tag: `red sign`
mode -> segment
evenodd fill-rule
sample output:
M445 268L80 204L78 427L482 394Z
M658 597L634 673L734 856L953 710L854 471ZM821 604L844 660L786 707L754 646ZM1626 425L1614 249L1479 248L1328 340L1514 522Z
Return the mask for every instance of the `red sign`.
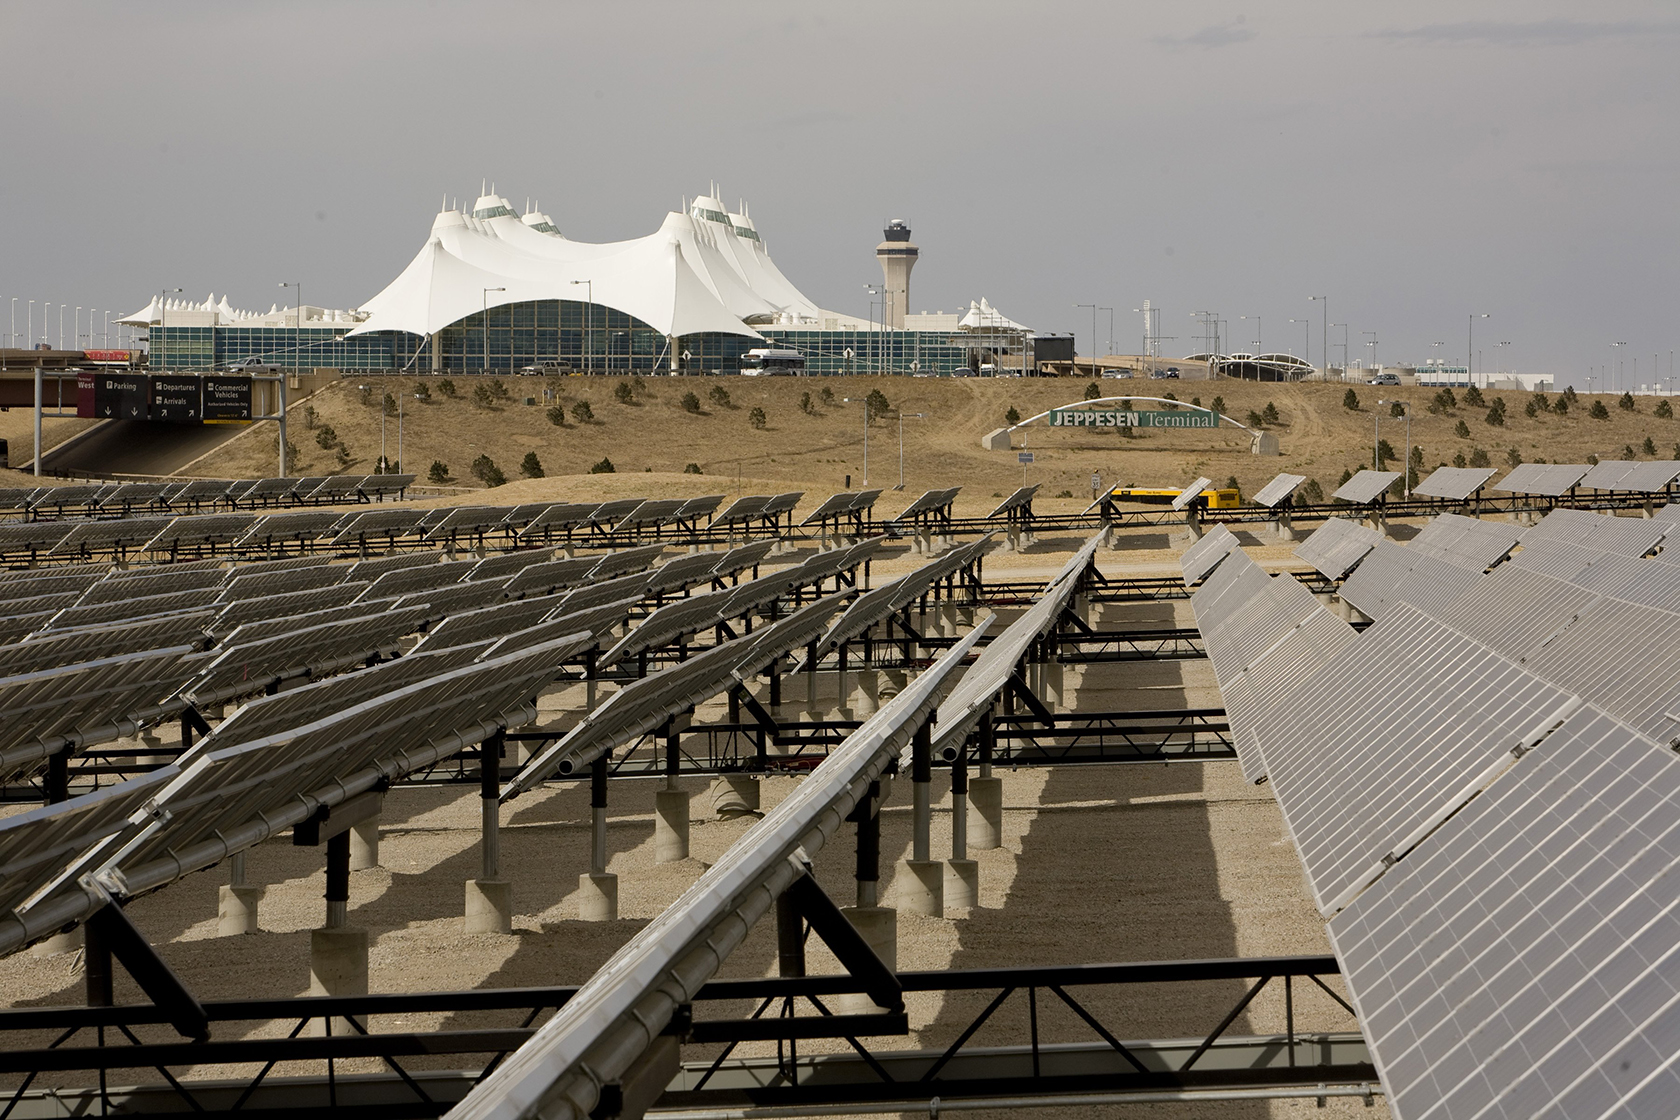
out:
M77 377L77 416L84 418L96 417L95 394L96 374L89 372L78 372Z
M85 360L96 363L128 364L132 353L126 350L97 349L84 351Z

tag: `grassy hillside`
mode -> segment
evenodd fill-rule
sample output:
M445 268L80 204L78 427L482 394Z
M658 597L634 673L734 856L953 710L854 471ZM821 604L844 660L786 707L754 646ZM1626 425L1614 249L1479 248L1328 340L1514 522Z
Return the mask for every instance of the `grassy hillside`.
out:
M863 398L875 390L886 396L893 418L876 418L869 431L869 485L891 487L899 481L898 412L925 414L903 421L906 490L962 484L967 503L981 504L1022 484L1023 470L1013 453L982 451L980 436L1002 425L1011 406L1024 417L1083 398L1085 379L777 378L507 378L505 398L473 400L477 379L457 378L452 398L431 378L384 379L383 390L404 390L403 455L406 468L424 478L433 460L447 464L453 486L478 487L468 467L485 454L513 481L527 452L535 452L547 476L581 475L606 458L620 475L655 471L665 489L733 492L754 480L822 492L864 484ZM1104 393L1175 393L1183 401L1224 399L1224 412L1240 420L1273 404L1282 455L1256 458L1242 429L1149 431L1128 439L1116 433L1032 427L1023 440L1037 460L1024 473L1049 498L1064 492L1087 501L1093 472L1106 484L1182 484L1200 473L1221 482L1233 476L1249 494L1282 469L1310 476L1329 492L1345 470L1371 465L1373 416L1380 416L1381 435L1402 455L1406 425L1375 404L1379 396L1412 404L1411 441L1422 448L1425 471L1481 449L1496 467L1508 467L1512 450L1524 460L1583 461L1589 454L1620 459L1631 444L1639 458L1675 458L1680 423L1652 415L1658 400L1640 397L1633 412L1621 410L1613 396L1583 397L1570 413L1526 415L1529 393L1487 393L1487 405L1442 411L1427 412L1435 390L1356 385L1360 409L1345 409L1343 384L1106 380ZM365 394L347 380L292 408L291 440L301 454L294 473L370 472L380 452L379 390ZM194 468L197 474L232 476L273 473L273 427L261 424ZM397 419L386 419L386 454L397 457ZM1487 424L1488 407L1504 398L1505 426ZM567 411L564 425L553 424L546 412L556 401ZM1586 414L1594 398L1605 402L1608 420ZM337 439L329 450L318 445L324 427ZM682 398L693 392L700 411L686 411ZM681 474L691 462L703 473L698 479ZM591 419L577 420L578 404L587 404ZM412 396L423 382L431 399ZM1657 455L1641 451L1648 436Z

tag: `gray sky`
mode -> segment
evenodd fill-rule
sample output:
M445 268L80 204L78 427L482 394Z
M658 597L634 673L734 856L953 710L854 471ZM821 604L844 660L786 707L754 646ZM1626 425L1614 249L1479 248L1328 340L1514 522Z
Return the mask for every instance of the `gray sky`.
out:
M265 310L298 278L310 303L352 307L378 292L420 248L443 195L471 200L486 177L519 206L536 197L569 237L593 241L642 236L714 178L729 203L743 196L781 269L823 306L863 315L884 220L907 218L923 253L912 282L912 310L952 309L984 294L1009 316L1092 343L1089 302L1116 307L1116 350L1138 350L1142 300L1154 300L1174 355L1195 349L1193 310L1215 309L1230 321L1229 349L1246 348L1259 315L1266 350L1304 347L1321 362L1321 293L1359 358L1375 330L1380 360L1463 359L1470 312L1484 366L1555 372L1583 386L1590 367L1640 358L1640 381L1680 343L1674 312L1680 9L1660 3L1030 3L505 3L36 3L0 0L0 40L8 43L0 300L46 300L132 312L164 285Z

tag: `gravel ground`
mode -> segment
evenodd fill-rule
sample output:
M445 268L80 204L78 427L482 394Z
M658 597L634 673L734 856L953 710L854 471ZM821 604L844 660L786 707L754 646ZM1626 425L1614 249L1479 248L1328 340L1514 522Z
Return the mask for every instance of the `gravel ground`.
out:
M899 968L927 969L1325 952L1329 947L1274 800L1266 789L1245 784L1234 761L1004 771L1004 847L972 854L981 865L980 907L951 920L899 915ZM351 922L371 932L370 988L384 992L580 983L747 831L752 820L718 820L704 783L692 779L692 859L672 864L653 863L653 781L616 782L609 831L610 869L620 877L620 920L606 924L577 921L577 876L588 864L588 797L585 783L555 783L503 809L503 869L515 886L514 933L467 935L462 931L463 882L478 874L478 804L474 787L399 788L386 796L380 867L351 875ZM250 852L248 878L265 886L259 933L234 939L215 936L216 889L228 880L225 866L196 875L130 905L130 916L201 998L292 996L308 992L309 929L323 920L322 852L277 839ZM1087 1007L1121 1038L1200 1036L1242 995L1240 981L1079 995ZM1216 706L1219 700L1206 661L1100 665L1069 673L1077 706L1100 709ZM80 954L20 954L0 960L0 991L10 1006L76 1003L81 999ZM989 995L911 998L912 1037L882 1046L925 1046L949 1042L982 1008ZM1311 1100L1083 1110L1078 1114L1248 1117L1325 1115ZM893 868L910 850L909 785L900 780L882 815L883 890L891 904ZM775 969L774 923L765 921L728 961L728 976L770 975ZM1168 546L1101 552L1103 569L1139 574L1175 574L1176 550ZM817 858L818 878L840 904L852 899L850 829ZM1188 602L1101 607L1104 621L1193 624ZM1323 1029L1353 1029L1352 1019L1315 990L1296 988L1299 1021ZM1044 541L1038 550L987 559L988 569L1053 572L1065 558L1064 544ZM1282 989L1258 998L1231 1029L1239 1034L1282 1029ZM1069 1011L1041 1004L1040 1029L1048 1042L1093 1037ZM936 774L933 852L949 854L949 783ZM492 1020L461 1016L380 1020L379 1028L493 1025ZM763 783L764 809L785 797L799 779L774 776ZM997 1024L1024 1024L1026 1010L1018 995L993 1017ZM1385 1116L1380 1100L1374 1109L1333 1098L1327 1111ZM818 946L809 954L812 973L837 967ZM143 998L119 969L118 1001ZM1261 560L1284 563L1289 546L1268 546ZM999 1044L1004 1036L988 1025L974 1044ZM576 689L545 702L545 709L577 699Z

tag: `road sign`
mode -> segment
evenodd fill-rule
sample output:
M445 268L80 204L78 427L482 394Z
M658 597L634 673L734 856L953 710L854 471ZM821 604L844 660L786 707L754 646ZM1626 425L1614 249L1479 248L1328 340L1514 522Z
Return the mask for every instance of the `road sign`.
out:
M1063 409L1053 409L1049 416L1049 427L1136 428L1218 428L1219 414L1206 411Z
M94 388L94 415L101 419L146 419L148 414L149 378L141 374L123 375L96 373Z
M1018 462L1025 464L1032 464L1034 461L1034 453L1029 451L1018 452Z
M250 420L252 415L252 383L250 377L224 376L208 376L203 379L202 409L204 420Z
M196 376L157 375L150 378L151 388L149 419L157 421L188 423L197 423L201 421L201 380Z

